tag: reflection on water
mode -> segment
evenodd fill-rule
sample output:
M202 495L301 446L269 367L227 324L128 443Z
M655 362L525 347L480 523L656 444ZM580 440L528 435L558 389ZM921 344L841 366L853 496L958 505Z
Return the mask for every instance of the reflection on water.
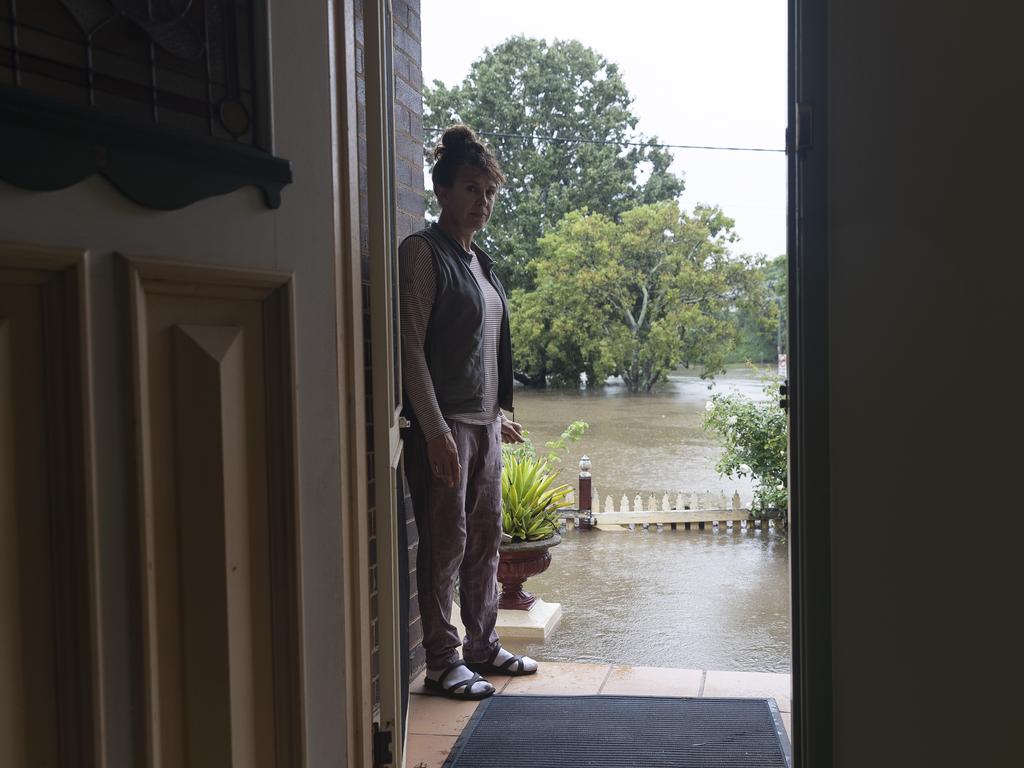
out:
M619 384L595 391L571 390L536 391L518 387L515 392L516 416L539 449L549 440L555 439L570 421L581 418L591 426L563 462L562 481L575 485L579 456L586 452L592 460L593 483L603 501L610 494L617 502L624 493L632 500L635 494L661 493L723 491L729 496L738 490L745 505L753 497L751 481L719 477L714 468L723 450L712 435L700 428L706 401L715 393L739 392L753 399L765 398L758 373L740 366L717 378L709 390L709 382L700 379L697 371L674 372L658 393L650 395L631 395Z
M546 573L530 578L525 587L548 602L562 603L562 621L545 642L508 642L516 650L541 660L597 662L644 666L775 672L790 672L788 546L784 537L772 531L656 531L625 533L569 530L560 545L551 550L552 564Z
M515 649L543 660L618 663L633 665L755 671L788 672L790 668L788 548L785 537L770 532L656 531L624 533L570 530L552 553L552 565L546 573L530 579L526 587L547 601L562 603L563 621L545 643L509 643ZM716 392L740 392L756 400L764 397L760 375L740 366L719 377L711 387L693 371L678 371L655 395L631 395L618 385L595 391L515 391L516 414L538 446L556 437L572 419L585 419L591 427L563 463L563 481L576 485L579 455L586 453L592 458L594 485L601 497L627 495L687 491L739 492L746 505L752 496L751 482L719 477L714 468L722 447L700 427L706 401Z

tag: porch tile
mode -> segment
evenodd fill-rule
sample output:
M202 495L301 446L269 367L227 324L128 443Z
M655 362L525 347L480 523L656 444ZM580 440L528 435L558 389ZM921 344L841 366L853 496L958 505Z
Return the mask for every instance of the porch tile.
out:
M477 708L478 701L459 701L439 696L422 695L410 698L408 730L410 734L440 736L458 736Z
M442 768L447 757L457 740L457 736L434 736L414 734L410 734L407 741L406 764L409 768Z
M509 678L502 692L506 694L561 695L589 695L599 693L612 665L604 664L541 662L537 674Z
M781 712L791 712L791 678L789 674L756 672L707 671L703 693L703 697L771 697L775 699Z
M699 695L703 671L698 669L682 669L647 667L613 666L609 675L599 693L613 695L638 695L695 697Z

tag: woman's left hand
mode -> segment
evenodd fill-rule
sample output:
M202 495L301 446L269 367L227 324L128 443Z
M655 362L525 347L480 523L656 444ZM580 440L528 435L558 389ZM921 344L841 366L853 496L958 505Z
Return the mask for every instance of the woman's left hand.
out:
M522 425L517 422L509 420L503 420L501 424L501 438L503 443L520 443L524 442L524 437L522 433Z

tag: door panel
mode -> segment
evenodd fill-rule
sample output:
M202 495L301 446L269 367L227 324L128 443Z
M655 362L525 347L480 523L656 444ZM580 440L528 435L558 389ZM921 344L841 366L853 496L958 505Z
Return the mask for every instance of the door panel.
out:
M83 254L71 251L0 245L0 682L0 764L7 766L96 766L99 708L94 651L96 608L93 591L92 508L87 480L88 448L84 389L82 312L85 302L81 273Z
M294 450L291 387L270 387L267 382L291 379L289 276L130 260L127 265L133 339L137 436L140 555L143 583L146 726L150 766L269 768L300 765L299 730L298 586L295 513L289 469Z

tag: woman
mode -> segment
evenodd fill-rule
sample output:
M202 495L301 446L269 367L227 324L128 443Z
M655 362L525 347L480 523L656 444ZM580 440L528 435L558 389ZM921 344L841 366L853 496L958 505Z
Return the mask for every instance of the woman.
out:
M536 673L536 661L510 653L501 646L495 630L498 597L496 575L501 532L501 442L522 442L521 425L504 417L502 409L512 411L512 361L506 296L488 255L472 239L486 225L504 177L495 158L466 125L448 128L434 151L432 182L441 210L438 222L406 239L400 248L403 373L407 409L412 425L406 440L405 465L418 529L417 584L427 666L425 687L454 698L479 699L491 695L496 689L477 672L511 675ZM461 639L450 621L455 578L459 578L460 606L467 637Z

